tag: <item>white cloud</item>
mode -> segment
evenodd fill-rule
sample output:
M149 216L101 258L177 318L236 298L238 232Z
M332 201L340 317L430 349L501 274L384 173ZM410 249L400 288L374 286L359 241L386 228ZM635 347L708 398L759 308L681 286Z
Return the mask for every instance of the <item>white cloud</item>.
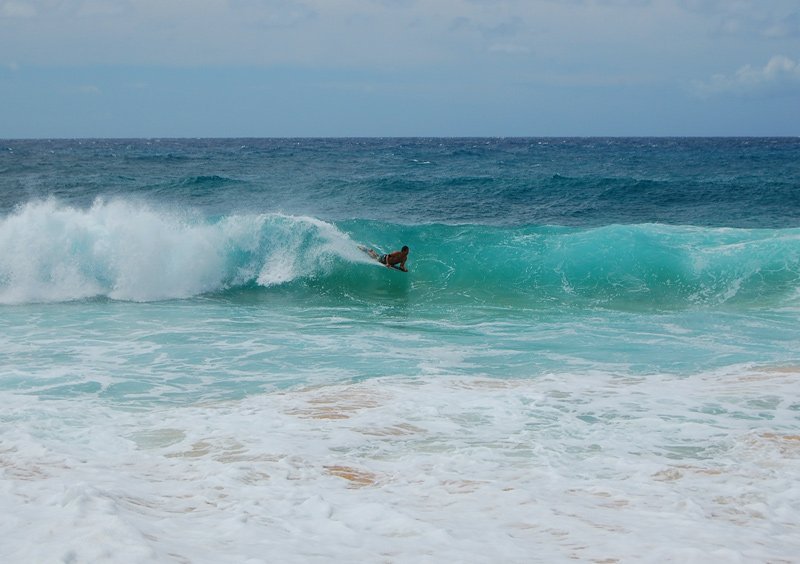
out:
M760 0L677 0L678 4L689 13L700 15L703 19L709 33L715 37L735 36L741 38L770 38L797 37L800 32L800 14L796 0L771 0L767 2Z
M796 0L770 0L769 6L755 0L432 0L173 0L0 0L0 14L17 14L16 18L0 18L0 54L25 66L85 66L240 67L365 68L382 70L447 68L466 71L505 72L513 76L526 72L575 74L650 75L652 67L660 69L665 82L684 81L711 72L692 69L689 65L710 64L712 70L749 57L766 57L775 52L791 52L788 38L796 27ZM759 14L771 24L769 40L758 34L742 35L740 40L722 44L710 31L727 21L730 34L741 22L758 21Z
M712 76L710 80L695 83L695 89L698 94L705 97L721 94L752 95L784 93L795 92L800 94L800 63L782 55L777 55L772 57L766 65L760 68L749 65L743 66L731 76L720 74Z

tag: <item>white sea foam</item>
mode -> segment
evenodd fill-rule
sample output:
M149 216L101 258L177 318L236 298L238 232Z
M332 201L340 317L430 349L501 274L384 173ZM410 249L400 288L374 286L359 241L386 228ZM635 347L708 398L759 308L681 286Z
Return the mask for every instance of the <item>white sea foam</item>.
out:
M332 225L314 218L276 214L235 215L213 222L183 210L155 209L147 205L124 200L98 200L88 209L74 208L51 199L27 203L0 222L0 304L67 301L99 296L128 301L153 301L174 298L185 298L250 282L270 286L317 274L330 268L334 258L352 262L366 262L366 258L347 235Z
M634 377L610 373L558 374L517 381L439 376L416 379L381 378L360 383L309 387L218 403L128 411L93 400L42 400L3 392L4 417L0 445L0 467L3 473L0 553L4 562L163 562L456 561L468 562L639 561L790 561L800 552L800 486L800 438L797 433L797 367L740 367L689 376Z

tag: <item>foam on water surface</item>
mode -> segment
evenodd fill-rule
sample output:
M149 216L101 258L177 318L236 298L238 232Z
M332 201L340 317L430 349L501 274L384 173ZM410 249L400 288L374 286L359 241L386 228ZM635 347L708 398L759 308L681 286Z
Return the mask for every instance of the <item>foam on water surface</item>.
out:
M69 561L311 561L328 559L370 561L604 561L744 561L791 560L798 550L800 439L796 433L800 405L790 395L800 374L798 366L746 366L685 377L551 374L532 380L513 381L478 378L376 379L358 383L307 387L232 401L134 411L113 409L96 401L41 400L6 394L0 457L3 475L2 553L11 561L45 561L54 557ZM15 530L30 538L48 538L44 543L11 543Z

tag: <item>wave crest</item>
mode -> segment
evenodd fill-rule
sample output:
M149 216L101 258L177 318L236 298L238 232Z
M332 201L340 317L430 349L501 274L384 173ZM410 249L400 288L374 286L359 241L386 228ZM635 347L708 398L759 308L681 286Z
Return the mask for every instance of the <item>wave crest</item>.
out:
M336 257L353 261L363 260L350 239L333 225L313 218L270 214L238 215L209 220L191 212L162 210L125 201L97 201L88 209L73 208L51 200L27 203L8 217L0 219L0 303L54 302L97 297L134 301L150 301L189 297L252 283L268 286L287 282L303 276L317 275L328 270Z

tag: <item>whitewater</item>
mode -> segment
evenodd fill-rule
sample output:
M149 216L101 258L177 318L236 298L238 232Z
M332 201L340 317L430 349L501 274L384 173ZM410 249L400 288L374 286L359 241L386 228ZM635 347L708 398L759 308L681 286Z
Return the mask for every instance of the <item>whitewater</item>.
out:
M800 142L793 139L251 139L243 140L49 140L0 142L0 481L0 559L4 562L558 562L562 561L727 562L793 561L800 552L800 322ZM408 274L389 270L359 251L360 244L385 253L409 245Z

